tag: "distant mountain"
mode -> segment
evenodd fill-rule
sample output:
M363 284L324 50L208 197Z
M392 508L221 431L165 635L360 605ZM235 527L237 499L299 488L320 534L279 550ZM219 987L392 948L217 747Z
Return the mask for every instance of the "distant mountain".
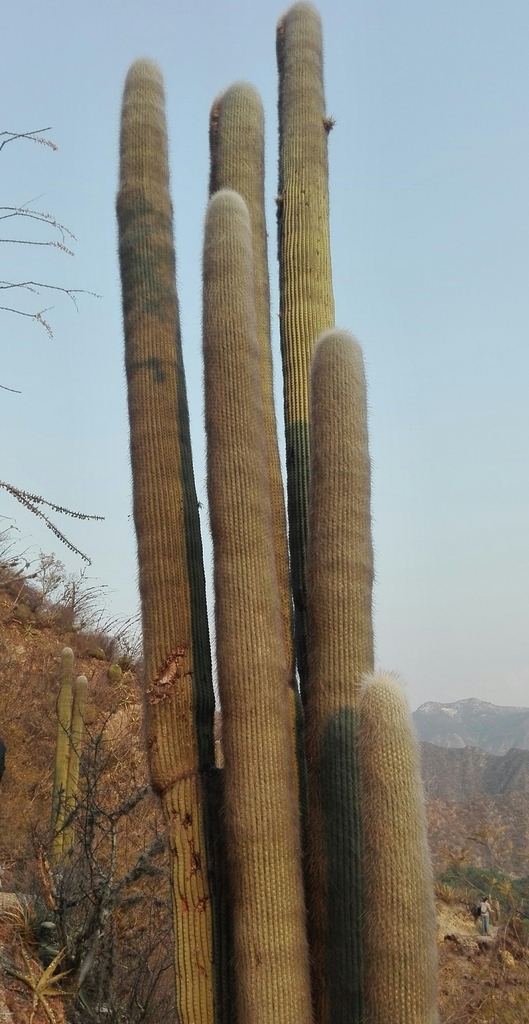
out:
M495 796L515 792L524 792L529 794L529 750L511 749L504 755L494 755L476 747L468 746L461 748L440 747L424 741L421 745L421 771L425 792L428 797L448 802L466 802L481 797Z
M529 708L507 707L499 706L473 698L448 703L429 702L422 705L413 713L413 720L420 740L442 747L461 748L468 746L477 747L494 755L503 755L512 748L529 750Z

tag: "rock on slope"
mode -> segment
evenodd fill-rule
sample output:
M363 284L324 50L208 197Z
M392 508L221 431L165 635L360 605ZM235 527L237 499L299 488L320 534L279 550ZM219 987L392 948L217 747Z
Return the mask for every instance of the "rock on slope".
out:
M426 795L446 801L457 802L466 801L481 796L490 796L516 792L529 792L529 750L511 749L505 754L500 756L491 754L474 746L467 746L460 748L441 747L424 741L421 745L421 771Z

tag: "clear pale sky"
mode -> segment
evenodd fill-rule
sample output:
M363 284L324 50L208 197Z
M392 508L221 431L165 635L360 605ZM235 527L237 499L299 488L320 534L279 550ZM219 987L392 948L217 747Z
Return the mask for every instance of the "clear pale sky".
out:
M325 42L327 108L338 122L330 137L331 228L337 324L353 331L363 345L369 382L376 571L375 614L378 662L406 679L412 708L426 700L450 701L473 696L500 704L529 705L529 466L528 443L529 110L529 4L520 0L320 0ZM79 312L61 295L18 296L19 309L47 308L54 337L24 317L1 312L1 383L24 393L0 392L1 478L64 505L106 516L104 524L55 520L92 558L91 576L109 588L112 615L133 615L137 600L115 216L119 112L124 77L131 60L144 55L158 60L166 80L179 293L199 499L205 501L200 341L201 248L208 175L208 113L215 95L234 80L248 79L260 90L267 118L268 196L271 274L275 289L275 196L277 189L275 22L286 6L249 0L194 0L190 2L93 0L5 0L0 80L4 114L1 130L25 132L49 126L58 152L20 140L0 152L3 204L48 211L76 234L74 259L52 248L2 244L2 278L87 288L103 297L79 296ZM25 543L56 553L73 572L81 564L9 496L0 491L0 514L15 519ZM52 239L52 230L3 221L1 237ZM14 305L15 293L3 292L2 305ZM276 298L272 322L277 334Z

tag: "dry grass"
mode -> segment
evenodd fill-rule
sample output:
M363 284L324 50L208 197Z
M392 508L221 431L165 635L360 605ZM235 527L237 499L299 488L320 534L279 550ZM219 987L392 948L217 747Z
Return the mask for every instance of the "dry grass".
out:
M446 883L436 882L434 888L435 899L444 903L449 906L451 906L458 902L458 895L454 889Z

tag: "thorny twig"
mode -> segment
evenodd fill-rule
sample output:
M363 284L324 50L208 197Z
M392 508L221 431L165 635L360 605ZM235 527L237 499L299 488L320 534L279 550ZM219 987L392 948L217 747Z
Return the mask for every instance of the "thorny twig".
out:
M78 555L90 566L91 560L82 551L72 544L42 510L38 505L44 505L59 513L81 520L95 520L102 521L105 517L77 512L67 508L48 501L40 496L24 491L4 481L0 481L0 486L36 516L43 520L45 524L58 539L74 553Z
M24 133L18 132L14 133L7 131L0 132L0 138L6 136L0 144L0 152L9 142L21 139L27 139L33 142L44 145L55 151L59 150L57 146L52 140L44 138L41 133L46 132L51 130L51 126Z

